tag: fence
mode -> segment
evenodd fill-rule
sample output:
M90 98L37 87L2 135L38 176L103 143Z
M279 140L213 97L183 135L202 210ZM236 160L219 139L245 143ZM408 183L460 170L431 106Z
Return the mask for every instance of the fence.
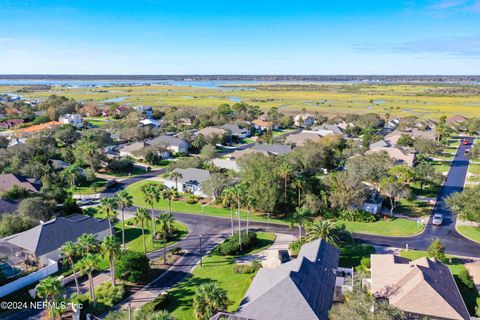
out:
M49 259L48 262L48 266L36 271L29 274L14 281L8 283L0 287L0 298L1 298L7 295L24 287L39 281L58 271L58 263L54 261Z

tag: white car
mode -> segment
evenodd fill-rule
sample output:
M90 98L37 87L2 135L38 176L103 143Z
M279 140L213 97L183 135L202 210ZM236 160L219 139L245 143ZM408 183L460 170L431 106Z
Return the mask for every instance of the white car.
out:
M435 214L432 219L432 224L438 226L442 225L443 221L443 215L441 214Z

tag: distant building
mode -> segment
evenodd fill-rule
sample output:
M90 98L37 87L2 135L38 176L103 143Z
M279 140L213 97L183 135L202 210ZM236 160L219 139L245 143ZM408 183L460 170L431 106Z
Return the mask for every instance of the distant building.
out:
M39 192L41 188L41 183L38 179L9 173L10 174L0 174L0 192L5 192L11 190L14 186L26 189L31 192Z
M176 137L164 135L157 137L146 141L150 145L162 145L164 146L173 153L188 153L189 147L189 143L186 141L182 139Z
M344 134L344 130L337 125L333 125L325 124L321 125L310 128L310 130L305 130L302 132L309 132L317 134L323 137L324 136L337 134L338 135L342 135Z
M149 118L141 120L138 122L143 126L147 126L155 128L159 128L161 125L161 123L157 120Z
M82 128L83 126L83 118L78 114L66 114L60 117L59 118L59 122L63 123L64 124L69 124L74 126L77 128Z
M101 112L96 106L92 105L87 105L79 109L79 114L86 117L95 117L100 115L101 113Z
M149 146L149 144L143 141L140 142L136 142L125 146L119 149L119 152L120 156L124 157L129 156L133 158L135 158L134 152L139 151Z
M193 168L180 169L178 168L173 171L178 173L182 176L176 180L168 178L164 178L164 183L166 187L177 189L177 191L185 193L190 193L195 195L203 197L207 195L203 192L202 183L206 181L210 178L210 172L206 170Z
M295 126L300 127L308 127L312 126L315 122L315 118L313 115L306 113L302 113L304 114L297 114L294 118L294 122Z
M363 204L363 210L372 214L376 214L381 213L382 206L383 200L380 194L377 190L373 189L369 189L367 195L367 197Z
M206 137L218 136L221 137L228 133L226 129L215 127L209 126L211 127L206 127L195 132L194 135L197 136L201 134L202 135Z
M467 119L464 117L460 115L457 115L446 118L446 122L448 124L456 124L465 122Z
M449 268L437 260L424 257L413 261L389 254L372 254L371 259L371 291L377 299L387 300L390 305L405 311L413 319L426 317L433 319L465 320L471 318Z
M294 145L295 146L299 147L305 145L308 141L312 142L316 142L320 141L322 137L318 134L312 132L304 131L302 132L288 135L286 139L285 143Z
M226 124L221 126L220 127L220 128L228 131L231 133L232 137L236 137L238 139L242 139L246 138L250 135L250 131L248 129L240 127L238 124Z
M56 127L64 125L63 123L56 121L52 121L45 123L15 130L15 135L18 137L23 137L27 136L34 135L41 132L52 129Z
M5 129L10 129L14 127L24 123L24 120L22 119L10 119L2 122L0 122L0 128Z
M264 119L259 118L259 119L254 120L253 119L252 124L256 130L261 131L270 131L276 129L278 129L278 126L274 125L273 122L269 121L267 121Z
M389 157L395 161L399 164L403 164L404 163L411 167L413 167L415 163L416 155L413 153L409 153L400 148L394 147L373 147L375 148L371 148L365 153L368 154L379 152L386 152L389 156Z

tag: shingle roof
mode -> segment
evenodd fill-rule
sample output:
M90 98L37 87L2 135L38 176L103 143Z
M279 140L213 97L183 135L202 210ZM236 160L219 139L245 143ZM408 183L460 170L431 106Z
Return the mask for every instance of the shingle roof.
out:
M202 129L201 129L193 134L197 135L201 134L205 136L216 135L224 135L226 132L226 130L221 128L213 127L206 127Z
M388 298L390 304L410 313L429 316L436 318L461 320L466 319L470 319L468 311L448 267L434 259L422 258L412 261L391 255L379 255L375 254L371 256L371 266L372 292L377 296Z
M239 308L238 315L256 319L267 320L298 319L308 320L312 319L328 319L328 313L332 305L336 279L335 270L338 266L339 253L337 249L322 240L317 240L303 246L297 259L281 265L276 269L260 269L247 292Z
M210 178L210 172L206 170L194 168L190 168L182 169L178 168L173 171L179 173L183 176L176 181L183 183L195 184L199 185Z
M256 150L263 151L277 155L283 155L288 153L292 151L292 147L290 145L274 144L257 144L252 147L252 148Z
M241 135L247 133L248 133L248 129L242 128L237 124L226 124L219 127L226 130L228 130L234 135Z
M26 189L33 192L38 192L41 188L41 183L37 179L23 176L14 174L0 174L0 192L9 191L15 185Z
M6 213L11 213L15 212L18 206L19 205L15 202L8 200L6 200L0 199L0 215Z
M143 142L138 142L128 145L124 147L119 150L122 153L130 153L141 150L142 149L148 146L148 144L147 143L142 141Z
M311 132L299 132L301 133L291 134L287 136L286 143L290 143L294 144L298 146L302 146L308 141L316 142L321 140L321 136L319 134Z
M49 253L58 249L67 241L76 241L78 237L84 233L96 234L103 231L108 230L109 227L107 219L98 220L94 218L78 214L65 217L57 217L49 221L28 230L9 237L6 241L19 247L26 249L39 256Z
M186 141L172 136L163 135L158 137L157 137L147 141L148 144L153 145L159 144L162 145L179 147L182 143L186 143Z

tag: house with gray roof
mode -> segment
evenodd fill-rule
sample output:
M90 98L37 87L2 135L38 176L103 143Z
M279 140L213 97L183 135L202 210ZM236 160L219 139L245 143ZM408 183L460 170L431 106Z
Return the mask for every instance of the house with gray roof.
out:
M257 144L252 147L252 149L260 151L264 151L274 155L284 155L290 153L292 150L292 146L290 145L276 144Z
M98 240L102 240L105 236L110 235L109 223L106 219L99 220L95 218L79 214L75 214L70 216L64 217L59 216L49 221L42 223L35 227L20 233L4 238L5 241L20 248L22 248L38 258L41 263L47 265L49 260L58 261L60 257L60 249L63 244L68 241L76 241L78 237L84 233L94 234Z
M128 156L133 157L135 157L134 154L137 151L139 151L150 145L145 142L146 141L142 141L140 142L136 142L125 146L119 149L119 152L120 156L124 157Z
M329 311L333 303L336 287L339 250L321 239L303 245L297 258L279 266L275 269L260 269L246 293L237 311L234 316L248 319L265 320L289 320L293 319L312 320L327 320Z
M9 173L10 174L0 174L0 193L5 192L11 190L14 186L26 189L31 192L39 192L41 188L41 183L38 179Z
M156 145L161 145L163 146L170 151L176 153L188 153L189 147L189 143L186 141L182 139L172 136L167 135L163 135L146 141L147 143L148 144L153 146Z
M250 132L248 129L241 127L237 124L226 124L219 127L230 132L231 136L236 138L239 139L243 139L248 137L249 135L250 137Z
M204 182L210 178L210 172L206 170L195 168L190 168L182 169L178 168L173 171L181 175L177 179L171 178L163 178L164 184L169 188L175 189L180 192L185 193L190 193L199 196L205 197L206 195L203 191L202 186L203 182Z
M18 203L12 200L2 199L0 199L0 216L3 214L8 213L12 213L16 211L18 207Z
M344 134L344 130L337 125L323 124L322 125L311 127L310 130L304 130L304 132L312 132L317 134L323 137L323 136L335 134L342 135Z

